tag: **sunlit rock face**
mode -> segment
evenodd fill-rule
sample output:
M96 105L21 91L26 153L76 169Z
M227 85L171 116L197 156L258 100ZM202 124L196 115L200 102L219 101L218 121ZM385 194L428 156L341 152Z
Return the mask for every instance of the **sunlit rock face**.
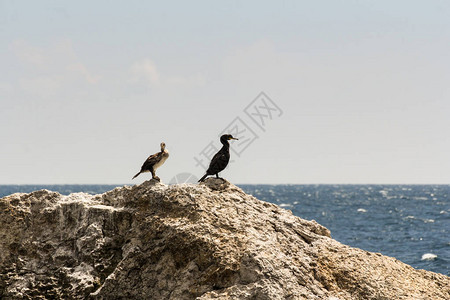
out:
M447 276L413 268L393 258L343 245L331 238L329 230L314 221L309 221L293 216L291 212L246 194L241 189L221 179L210 178L200 185L176 185L168 186L152 180L137 186L117 188L101 195L91 195L80 193L65 196L46 190L25 194L14 194L0 199L0 299L257 299L450 299L450 280Z

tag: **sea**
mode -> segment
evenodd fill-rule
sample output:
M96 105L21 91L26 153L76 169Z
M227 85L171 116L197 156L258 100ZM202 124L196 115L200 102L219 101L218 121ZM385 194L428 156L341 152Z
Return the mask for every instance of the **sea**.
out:
M418 269L424 269L450 276L450 185L238 185L247 193L252 195L259 199L276 204L281 207L292 211L293 214L304 219L316 221L329 229L333 238L344 244L373 252L378 252L395 258ZM0 185L0 198L13 193L20 192L26 193L42 189L46 189L58 192L65 195L76 192L85 192L91 194L103 193L118 186L116 185Z

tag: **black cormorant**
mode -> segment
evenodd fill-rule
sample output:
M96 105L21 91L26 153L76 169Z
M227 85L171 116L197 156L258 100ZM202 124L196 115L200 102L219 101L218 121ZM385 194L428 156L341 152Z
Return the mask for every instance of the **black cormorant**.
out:
M152 179L156 179L156 180L160 181L159 177L155 175L156 169L160 167L167 159L169 156L169 152L165 149L165 145L166 146L164 142L160 143L161 151L150 156L147 159L143 164L140 171L135 175L132 179L136 178L139 174L146 172L151 172L152 176Z
M220 137L220 140L223 145L223 147L215 154L210 163L209 167L206 172L206 174L198 181L201 182L209 175L213 175L215 174L217 178L219 178L218 173L225 169L225 168L228 164L230 157L229 148L230 146L228 140L238 140L238 139L229 134L225 134Z

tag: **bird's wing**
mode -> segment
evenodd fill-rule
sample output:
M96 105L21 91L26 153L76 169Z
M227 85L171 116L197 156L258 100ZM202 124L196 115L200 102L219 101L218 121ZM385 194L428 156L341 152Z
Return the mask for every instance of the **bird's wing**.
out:
M219 152L215 154L210 163L208 170L215 173L218 172L219 172L224 169L224 168L228 162L229 158L226 154L221 151L219 151Z
M220 151L216 153L213 157L210 164L212 164L222 160L226 158L226 155L221 151Z
M150 168L159 161L160 156L161 152L158 152L148 157L147 160L143 163L142 168L143 169L148 169Z

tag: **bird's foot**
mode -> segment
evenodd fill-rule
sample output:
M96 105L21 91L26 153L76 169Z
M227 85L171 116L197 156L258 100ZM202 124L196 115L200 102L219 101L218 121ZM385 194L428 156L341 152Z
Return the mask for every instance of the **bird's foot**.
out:
M225 178L224 180L221 176L220 178L218 174L216 174L216 179L222 179L220 180L225 181Z
M161 181L159 177L157 176L153 176L155 177L151 178L159 182Z

